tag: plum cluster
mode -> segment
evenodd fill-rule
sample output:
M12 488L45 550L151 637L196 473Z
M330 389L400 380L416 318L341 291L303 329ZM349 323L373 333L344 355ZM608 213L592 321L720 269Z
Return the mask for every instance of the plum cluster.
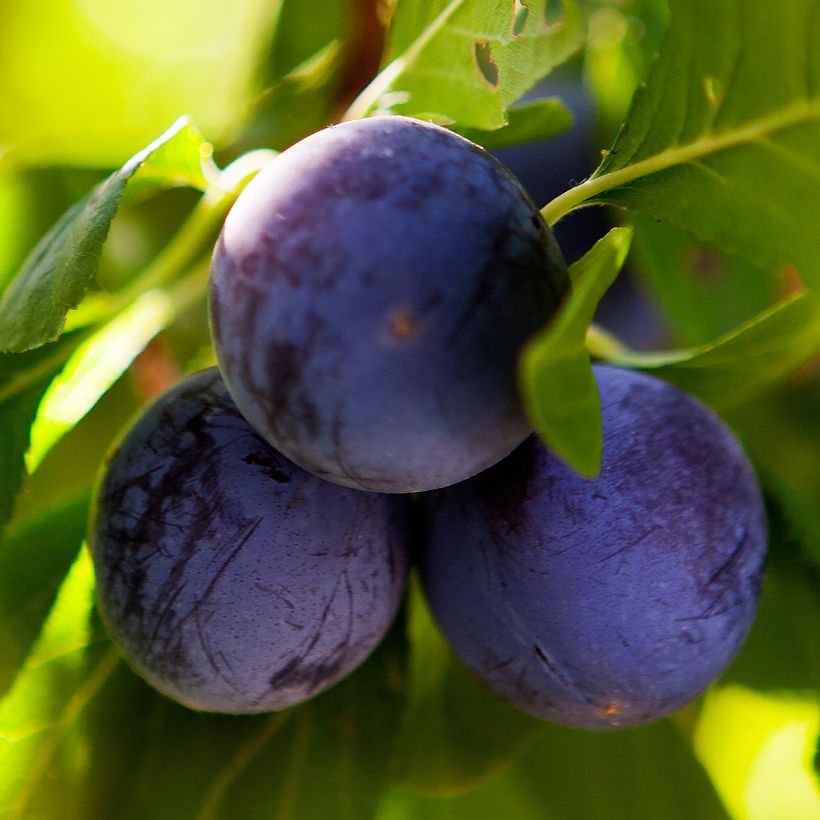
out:
M282 709L320 693L359 666L385 634L401 602L408 566L411 507L425 524L418 565L432 610L459 657L497 694L534 715L570 725L597 728L640 724L664 716L694 698L726 667L749 629L758 595L767 531L755 475L733 434L704 406L656 378L609 367L595 368L603 408L604 460L597 480L580 478L532 436L516 390L516 359L530 334L547 322L568 289L567 269L551 233L515 178L482 149L442 128L403 117L355 121L317 133L280 155L241 195L226 221L212 261L211 323L219 367L189 377L150 407L115 447L100 483L90 530L101 614L132 665L159 690L195 709L239 713Z

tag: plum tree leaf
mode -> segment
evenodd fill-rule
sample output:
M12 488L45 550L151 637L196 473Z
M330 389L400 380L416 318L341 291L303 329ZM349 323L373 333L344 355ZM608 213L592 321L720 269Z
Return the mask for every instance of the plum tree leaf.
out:
M794 289L798 281L788 272L782 277L772 275L772 271L752 265L739 257L727 255L695 238L668 222L658 222L636 212L629 215L635 231L629 263L641 284L658 303L661 309L664 323L668 325L676 346L693 346L703 344L731 331L767 309Z
M722 682L735 682L761 691L792 690L820 691L820 655L817 651L817 636L820 632L820 568L807 564L801 548L791 540L786 530L785 507L778 509L769 507L770 536L769 556L757 614L749 635L733 663L721 678Z
M0 547L0 696L5 692L37 636L63 579L72 563L85 535L88 509L88 496L82 495L47 511L8 532Z
M23 354L0 354L0 460L0 531L11 516L14 500L21 487L25 470L24 457L29 445L31 425L41 399L51 380L79 341L80 333L67 334L57 342Z
M86 413L128 365L129 360L152 335L167 326L178 314L204 295L208 269L197 265L205 248L210 246L216 228L242 188L272 157L272 151L260 150L244 155L221 172L212 186L175 237L137 278L116 294L101 294L87 312L82 309L73 315L79 318L73 324L80 328L66 333L55 342L21 353L0 355L0 419L4 433L0 440L0 530L9 517L24 474L24 456L30 444L30 429L40 402L51 381L82 344L87 344L72 362L82 375L81 390L71 389L71 396L63 395L57 405L50 401L43 409L58 423L49 430L39 429L32 465ZM167 284L188 268L194 268L186 275ZM123 344L123 334L132 336ZM100 329L94 327L106 321Z
M71 354L62 370L45 391L31 429L30 447L26 459L29 471L34 472L47 454L94 406L97 402L120 377L149 342L195 301L204 297L208 270L204 268L193 272L166 289L157 288L145 291L107 322L92 330Z
M445 795L466 791L497 774L523 749L539 728L537 721L502 701L482 686L457 659L434 623L418 583L414 581L410 586L408 624L410 643L407 699L391 767L393 781L403 788L420 794Z
M736 659L708 694L694 730L695 748L735 817L753 807L761 816L816 817L820 809L820 783L811 767L820 725L820 655L817 651L817 636L820 631L820 573L817 566L807 565L803 551L792 540L786 506L770 505L770 548L759 608L749 636ZM777 765L765 765L776 747Z
M768 487L782 509L782 516L788 520L789 534L799 542L804 554L813 561L820 570L820 514L814 492L792 476L784 475L769 468L760 469L762 483Z
M558 136L571 128L573 123L573 113L558 97L550 97L530 102L508 109L508 124L497 130L485 130L454 127L458 133L490 150L532 142L537 142Z
M769 516L773 525L771 531L779 536L779 542L790 544L795 541L800 544L805 557L813 559L815 568L820 566L820 474L816 455L820 450L820 429L815 421L820 415L820 380L811 377L816 365L817 359L780 388L762 394L753 401L729 408L723 413L727 420L738 433L757 469L762 485L774 503L770 504ZM772 548L770 556L777 555Z
M23 352L42 345L57 338L62 330L67 312L78 305L95 276L102 247L121 200L128 187L156 184L171 187L183 184L203 189L205 180L202 162L209 156L207 147L198 133L184 117L154 142L138 153L99 185L85 198L67 210L33 250L0 299L0 351Z
M525 408L537 431L547 443L550 449L583 475L593 477L599 471L603 445L599 397L584 339L598 303L617 275L626 257L631 239L631 229L615 228L597 243L589 252L569 269L573 284L572 290L548 325L529 342L522 354L519 367L519 376Z
M820 732L820 701L815 690L760 693L737 684L712 689L707 695L695 731L695 747L732 817L813 818L820 816L820 785L813 766Z
M721 409L746 400L791 374L820 353L820 298L812 292L806 291L783 300L733 331L707 344L679 350L644 352L630 350L611 338L599 336L599 332L592 328L588 340L592 350L611 363L652 372Z
M372 816L387 782L387 764L400 713L406 652L402 625L398 622L371 658L349 678L309 702L277 714L248 716L206 714L185 709L152 689L121 662L89 608L93 580L86 552L70 574L31 657L6 699L0 702L0 816L5 820L22 820L28 817L119 817L125 820L177 820L182 817L194 820L303 820L359 820Z
M668 34L646 85L636 95L630 114L608 154L590 179L553 200L542 212L550 224L580 204L607 203L672 222L705 241L773 272L792 264L808 284L820 284L820 231L820 201L816 195L820 172L820 2L816 0L753 0L671 0Z
M534 740L512 765L494 778L465 794L444 798L415 795L395 788L384 801L378 820L452 820L457 817L472 820L494 820L500 817L513 817L517 820L566 820L660 818L667 820L727 820L727 814L705 772L694 756L686 738L670 719L652 725L618 732L596 733L565 729L545 723Z
M39 785L50 776L52 764L64 739L77 732L84 711L117 664L118 654L106 643L95 642L91 619L93 603L93 575L90 557L82 550L62 584L55 603L31 653L10 690L0 702L0 817L11 820L43 815L33 807L40 798Z
M410 0L399 4L393 17L387 52L388 63L348 111L348 118L365 116L376 111L386 111L413 116L436 116L467 126L484 129L497 129L507 124L507 108L554 68L564 62L580 48L584 35L584 20L575 0L532 0L504 3L491 0L436 0L432 2Z

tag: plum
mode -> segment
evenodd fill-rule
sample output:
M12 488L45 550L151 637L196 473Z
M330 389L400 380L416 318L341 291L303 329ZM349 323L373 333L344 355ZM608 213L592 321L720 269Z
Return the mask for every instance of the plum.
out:
M221 372L238 407L263 438L303 468L338 484L381 492L409 492L449 485L487 468L511 452L531 432L516 389L516 359L524 342L549 318L569 285L565 265L549 229L517 181L483 149L443 128L404 117L379 117L346 123L317 132L278 156L241 194L227 218L213 255L210 292L211 327Z
M758 598L766 540L765 514L755 474L737 440L710 409L654 377L610 367L595 368L603 409L604 447L602 472L595 480L584 479L551 454L534 435L500 464L472 480L428 496L429 529L421 561L426 594L440 627L465 664L496 693L529 713L573 727L602 728L637 725L665 716L693 699L727 666L750 628Z
M406 521L402 498L361 492L328 484L292 464L255 434L233 404L215 367L190 377L156 401L128 432L111 456L100 483L90 530L100 611L110 631L135 669L159 690L193 709L233 713L251 713L285 708L326 689L356 668L379 642L394 617L403 593L407 563Z

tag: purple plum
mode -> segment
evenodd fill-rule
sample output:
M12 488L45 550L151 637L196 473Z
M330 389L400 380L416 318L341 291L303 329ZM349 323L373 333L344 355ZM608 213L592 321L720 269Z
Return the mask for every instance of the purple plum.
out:
M443 632L467 666L497 694L529 713L564 725L601 729L641 724L661 718L694 699L728 665L749 630L756 608L766 545L765 513L756 477L739 443L717 416L699 402L656 378L613 367L595 367L603 410L604 447L601 473L594 481L581 477L553 455L534 435L500 464L468 482L429 495L430 528L422 558L423 579L430 605Z
M569 285L564 261L548 227L516 179L483 149L442 127L403 117L377 117L326 128L285 151L251 182L228 215L212 260L210 297L211 326L219 364L228 389L243 414L264 439L302 467L334 483L380 492L409 492L445 486L472 476L508 455L531 432L516 387L516 361L523 344L551 316Z
M244 420L227 393L215 367L190 377L156 401L126 434L110 458L100 484L90 528L100 610L108 628L134 668L159 690L191 708L216 712L251 713L283 709L323 691L355 669L377 645L393 619L403 594L408 557L404 499L338 487L305 472L267 445Z

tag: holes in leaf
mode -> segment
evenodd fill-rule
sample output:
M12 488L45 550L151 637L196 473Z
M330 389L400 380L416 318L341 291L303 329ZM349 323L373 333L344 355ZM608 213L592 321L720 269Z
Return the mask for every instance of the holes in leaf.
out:
M513 11L512 32L514 36L519 36L523 31L528 17L529 11L528 5L522 0L513 0Z
M474 61L482 81L492 89L496 89L499 84L499 74L498 67L492 54L489 40L478 41L478 40L473 42L472 51Z
M544 15L543 19L544 27L547 32L552 32L563 26L564 8L563 2L559 0L546 0L544 7Z

